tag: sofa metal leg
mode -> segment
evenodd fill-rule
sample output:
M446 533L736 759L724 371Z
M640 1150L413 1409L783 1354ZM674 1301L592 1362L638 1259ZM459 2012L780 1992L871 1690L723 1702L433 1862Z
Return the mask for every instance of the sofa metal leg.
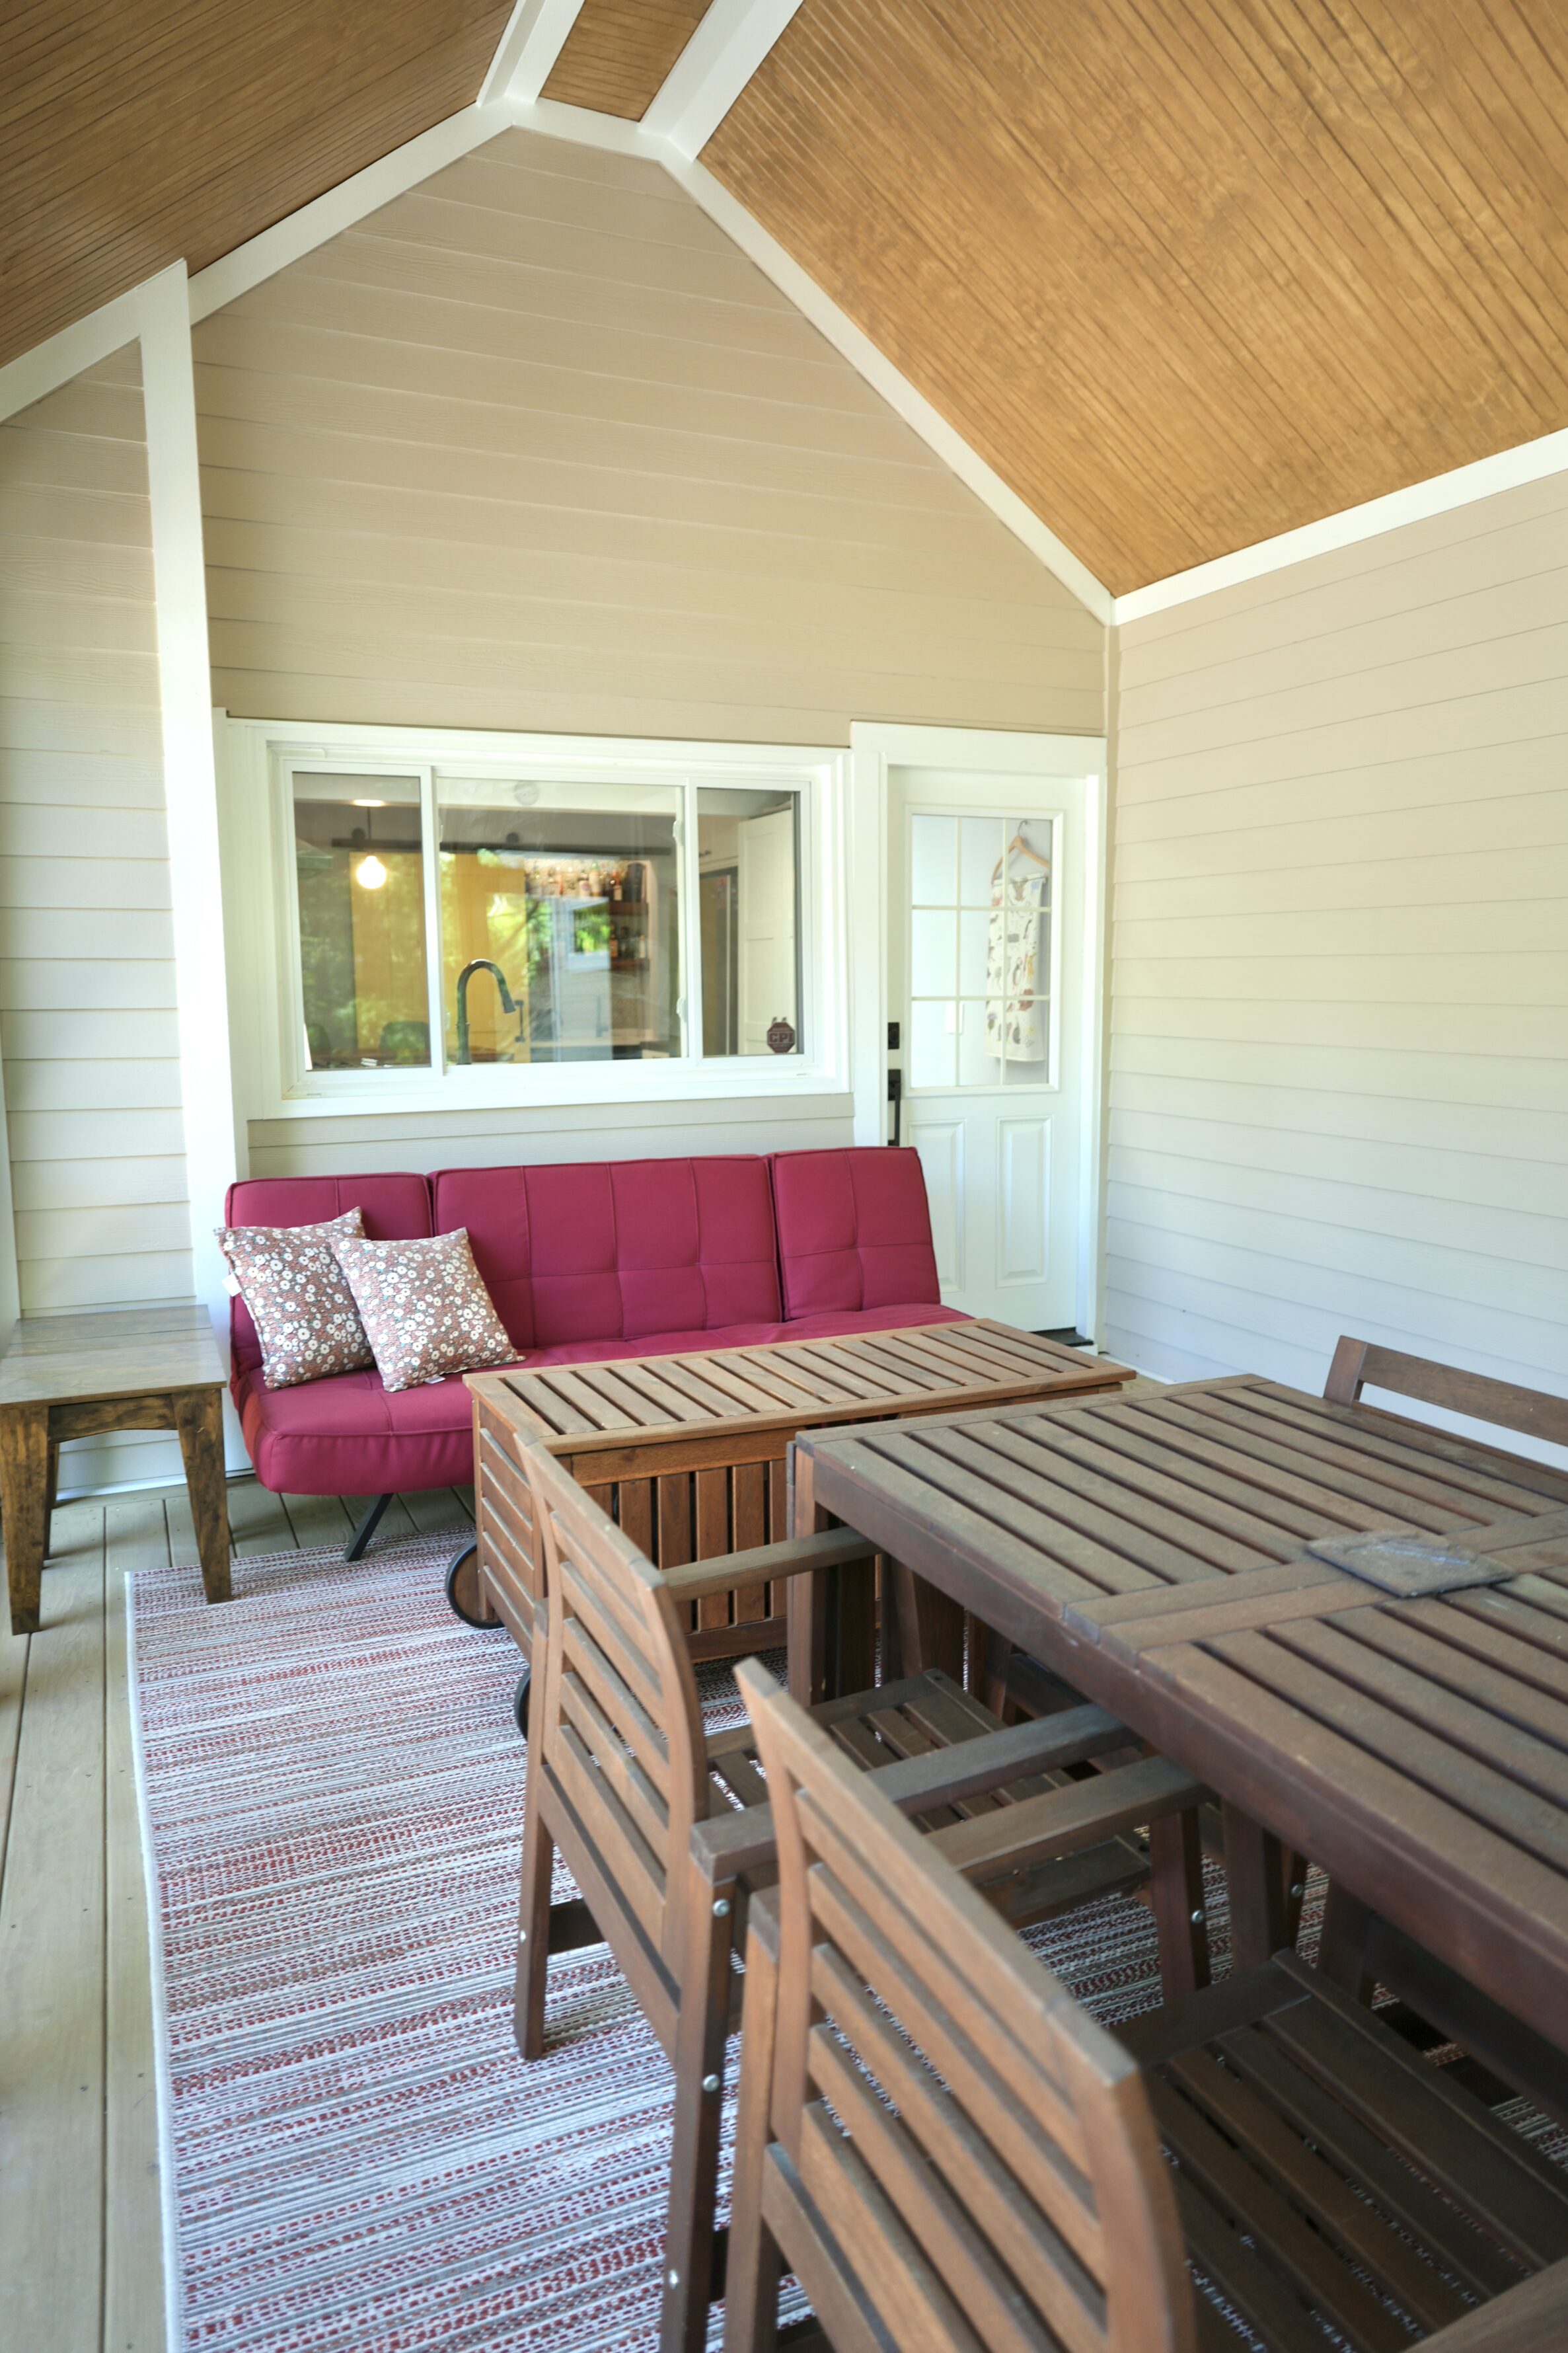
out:
M388 1505L393 1499L391 1492L374 1497L344 1548L343 1559L353 1562L362 1557L372 1539Z

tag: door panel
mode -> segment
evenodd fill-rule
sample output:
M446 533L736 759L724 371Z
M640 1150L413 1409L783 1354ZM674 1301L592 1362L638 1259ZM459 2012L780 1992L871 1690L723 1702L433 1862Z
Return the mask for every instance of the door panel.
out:
M1051 1123L1046 1118L1004 1119L998 1124L999 1148L996 1282L1001 1285L1044 1283L1048 1276Z
M929 1200L937 1267L944 1299L963 1288L964 1276L963 1243L964 1231L963 1166L963 1128L961 1121L928 1117L911 1126L910 1139L919 1153Z

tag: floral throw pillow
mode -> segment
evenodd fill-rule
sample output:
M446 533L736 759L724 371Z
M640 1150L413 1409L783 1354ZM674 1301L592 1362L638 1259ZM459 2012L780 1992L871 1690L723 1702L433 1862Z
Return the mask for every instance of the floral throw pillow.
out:
M437 1381L459 1372L518 1361L518 1353L502 1324L473 1259L467 1230L460 1229L427 1239L382 1242L345 1237L333 1240L338 1261L351 1288L385 1389L395 1391Z
M363 1213L356 1208L324 1224L290 1228L217 1229L217 1240L231 1270L231 1282L251 1314L261 1347L263 1380L268 1388L284 1388L372 1365L374 1353L333 1248L335 1241L363 1235Z

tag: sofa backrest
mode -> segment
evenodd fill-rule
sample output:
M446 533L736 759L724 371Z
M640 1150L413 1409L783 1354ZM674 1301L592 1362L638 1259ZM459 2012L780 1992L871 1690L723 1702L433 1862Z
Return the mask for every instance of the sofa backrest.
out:
M780 1317L776 1245L767 1162L760 1155L735 1155L446 1170L432 1178L436 1231L467 1227L478 1266L511 1338L520 1350L578 1341L633 1339L665 1331L705 1330Z
M362 1176L248 1178L231 1185L226 1199L226 1223L231 1226L293 1227L325 1222L355 1207L362 1210L366 1236L377 1240L420 1239L433 1233L429 1182L424 1176L408 1172ZM260 1364L260 1350L253 1322L241 1299L231 1301L231 1336L236 1370L250 1370Z
M941 1295L923 1175L918 1155L912 1147L868 1146L779 1154L770 1159L777 1229L784 1312L786 1318L905 1304L938 1304Z

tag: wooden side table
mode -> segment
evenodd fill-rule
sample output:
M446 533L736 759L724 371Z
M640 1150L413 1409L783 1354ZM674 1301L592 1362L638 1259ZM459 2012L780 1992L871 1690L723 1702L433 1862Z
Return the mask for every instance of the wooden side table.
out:
M59 1443L67 1439L129 1430L174 1430L180 1441L206 1599L215 1603L231 1598L230 1562L221 1398L226 1377L205 1307L195 1303L21 1319L0 1361L0 1522L5 1535L12 1632L39 1631L41 1573L57 1487Z

